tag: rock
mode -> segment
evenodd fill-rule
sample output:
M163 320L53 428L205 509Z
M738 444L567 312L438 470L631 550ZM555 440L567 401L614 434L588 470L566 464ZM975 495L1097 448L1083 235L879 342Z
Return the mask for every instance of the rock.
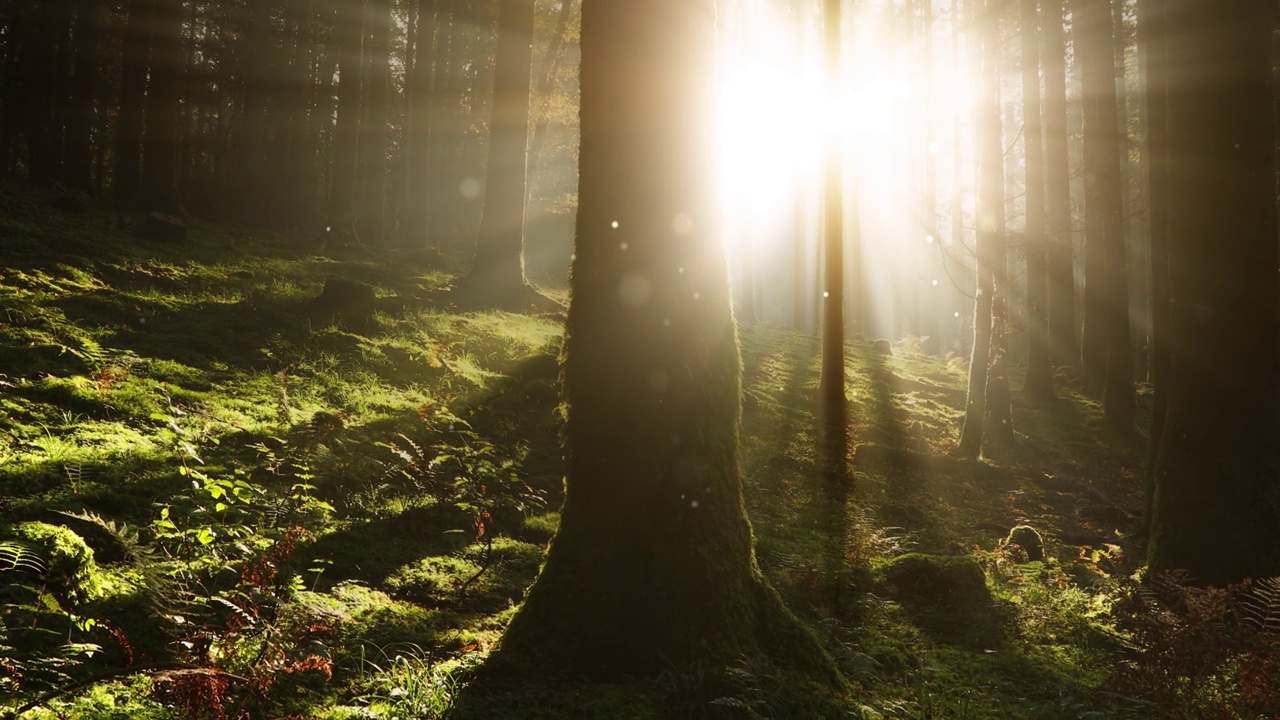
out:
M877 354L884 356L891 356L893 353L891 344L889 340L883 338L872 341L871 346L872 350Z
M1004 543L1004 547L1018 546L1026 555L1028 562L1039 562L1045 560L1044 543L1043 536L1033 527L1026 525L1013 527Z
M900 604L912 621L942 641L977 649L988 650L1002 645L1003 621L986 585L984 572L976 560L969 556L948 556L911 553L889 561L880 572L889 595Z
M376 307L376 292L372 286L358 281L337 277L326 280L321 293L315 300L317 308L326 313L352 320L365 321L371 319Z
M139 231L139 236L147 240L163 242L185 241L188 236L188 227L180 218L157 212L151 212L146 217L142 226Z

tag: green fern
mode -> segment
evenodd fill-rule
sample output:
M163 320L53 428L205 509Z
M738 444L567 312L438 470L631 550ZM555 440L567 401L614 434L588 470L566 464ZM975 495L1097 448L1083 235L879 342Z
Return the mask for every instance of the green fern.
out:
M16 540L2 540L0 544L0 572L15 571L26 571L38 574L45 572L46 568L44 561L30 545Z
M1243 596L1241 600L1242 615L1247 622L1254 626L1263 634L1280 636L1280 576L1256 581Z
M154 612L161 618L171 622L174 615L178 614L177 605L182 592L179 584L164 566L164 557L152 547L142 541L137 532L124 523L117 523L90 512L59 511L62 515L94 525L107 533L122 547L128 560L140 573L143 579L147 599Z

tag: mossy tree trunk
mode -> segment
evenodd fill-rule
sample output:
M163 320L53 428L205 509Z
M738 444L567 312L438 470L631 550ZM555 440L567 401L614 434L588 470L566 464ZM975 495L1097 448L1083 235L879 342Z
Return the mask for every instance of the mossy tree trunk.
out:
M471 302L515 309L527 304L535 293L526 281L524 271L524 229L530 109L530 93L533 61L532 46L535 13L533 0L501 0L499 7L499 28L495 67L494 93L483 210L474 264L470 273L462 282L462 288Z
M763 650L790 647L789 662L821 663L822 653L765 582L756 563L738 469L739 355L731 309L727 265L717 219L714 146L715 6L713 0L587 0L582 21L580 199L563 372L568 411L566 437L569 461L562 521L543 570L503 637L498 658L535 663L544 670L601 676L657 672L697 660L724 662Z
M1280 572L1275 533L1280 517L1276 490L1280 369L1278 292L1280 285L1275 186L1275 144L1271 73L1271 35L1276 13L1274 3L1258 0L1235 3L1228 13L1217 0L1176 0L1165 4L1168 45L1168 222L1170 286L1172 293L1170 348L1172 371L1164 430L1155 469L1155 496L1150 528L1149 560L1153 570L1184 568L1199 582L1221 584Z

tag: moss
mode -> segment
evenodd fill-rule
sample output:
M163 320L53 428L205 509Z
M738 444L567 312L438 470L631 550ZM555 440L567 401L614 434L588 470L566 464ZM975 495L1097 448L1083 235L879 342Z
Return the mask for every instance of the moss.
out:
M982 568L974 558L966 556L944 556L910 553L891 560L879 570L890 596L899 601L917 623L945 642L984 648L1000 645L1003 632Z
M78 534L66 527L39 522L25 522L17 525L13 530L13 537L34 547L45 564L45 571L35 580L45 585L45 589L61 600L69 602L74 606L96 599L102 595L104 585L101 573L95 561L93 551Z
M1020 525L1012 528L1004 543L1005 547L1015 546L1024 552L1028 562L1037 562L1045 560L1045 552L1044 539L1038 530L1028 525Z

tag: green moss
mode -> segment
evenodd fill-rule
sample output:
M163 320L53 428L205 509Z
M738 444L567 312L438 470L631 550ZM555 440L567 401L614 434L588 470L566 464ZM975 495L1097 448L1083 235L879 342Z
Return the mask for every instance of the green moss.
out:
M995 609L982 568L974 558L966 556L944 556L910 553L891 560L879 569L889 595L900 602L916 622L945 642L983 648L998 646L1003 640L1002 622Z
M14 529L11 536L34 547L45 564L45 570L35 581L41 583L48 591L61 600L70 602L74 607L102 596L104 584L92 550L79 535L67 527L38 522L19 523Z

